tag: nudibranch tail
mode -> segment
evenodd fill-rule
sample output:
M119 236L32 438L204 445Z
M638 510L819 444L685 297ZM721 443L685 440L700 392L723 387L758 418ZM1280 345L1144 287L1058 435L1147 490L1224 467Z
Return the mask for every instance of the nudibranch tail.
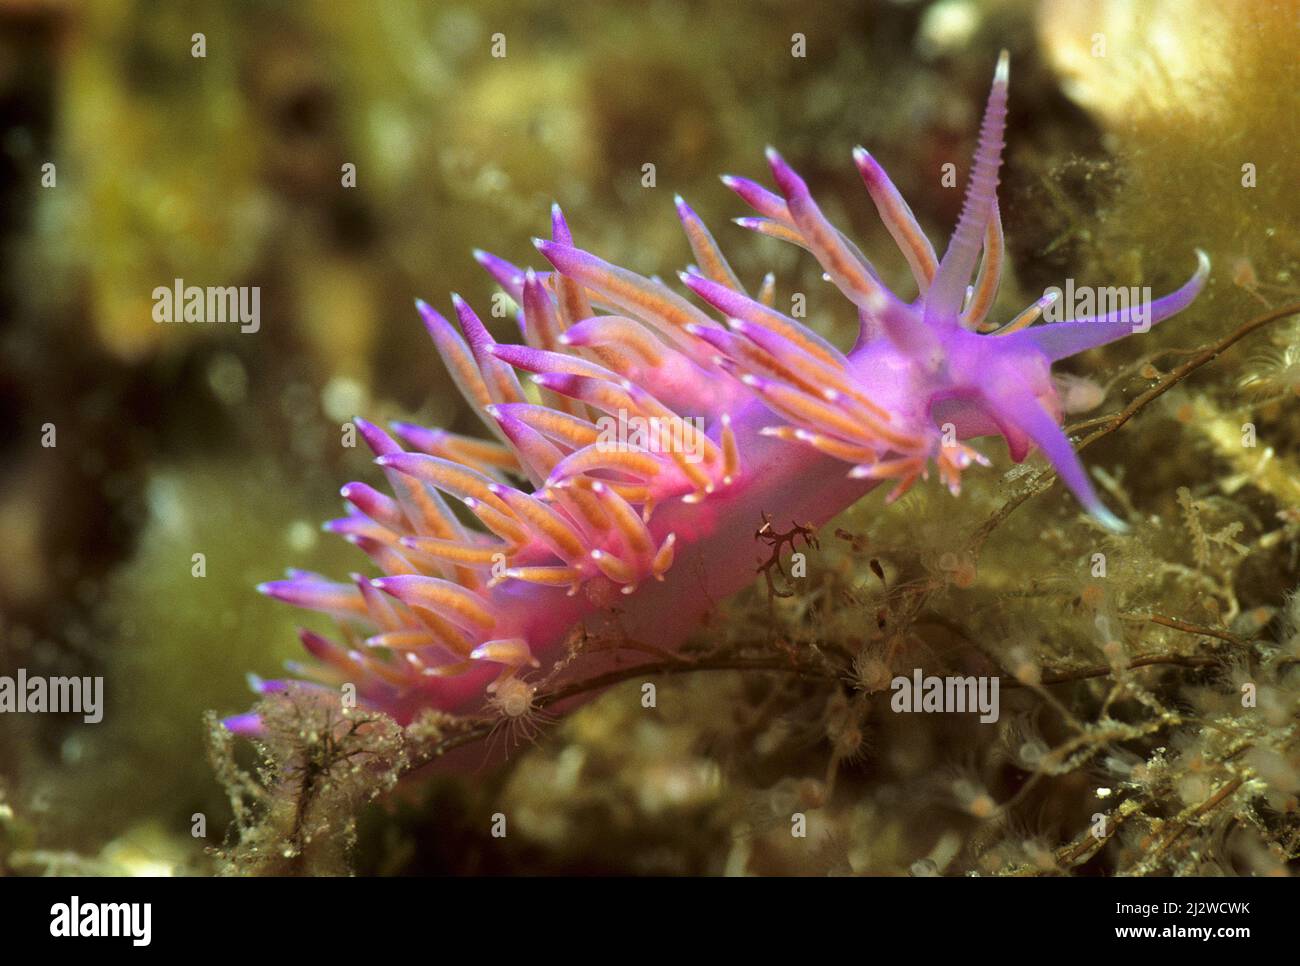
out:
M1049 293L1006 323L989 322L1006 260L996 189L1005 137L1009 72L1005 52L998 62L958 223L942 261L884 168L861 147L852 154L872 202L911 270L918 292L911 302L891 292L858 246L828 220L804 181L774 149L767 153L777 192L743 177L722 180L758 213L740 224L809 251L858 317L858 340L848 353L777 307L772 274L747 289L699 215L680 197L674 201L695 263L679 275L686 295L580 249L559 206L551 210L551 239L534 242L553 270L524 269L482 250L473 256L514 303L521 342L498 342L468 302L453 294L454 323L422 300L415 303L448 373L490 438L469 437L399 421L388 431L358 418L355 423L387 481L391 496L363 482L344 486L345 515L325 525L367 555L382 575L339 582L300 570L258 588L271 597L328 615L339 625L339 641L303 630L301 642L314 661L289 670L325 691L351 684L359 700L406 723L424 708L470 708L558 653L574 630L617 610L619 625L671 648L690 634L715 599L753 582L752 522L775 509L818 526L886 480L893 500L935 468L944 486L957 494L964 470L989 461L961 440L1000 434L1017 462L1037 445L1092 518L1115 531L1124 526L1100 501L1064 431L1052 362L1131 334L1187 308L1205 284L1210 262L1203 252L1192 280L1148 309L1035 326L1054 299ZM255 714L226 719L232 731L256 731ZM259 694L283 690L286 682L252 679Z

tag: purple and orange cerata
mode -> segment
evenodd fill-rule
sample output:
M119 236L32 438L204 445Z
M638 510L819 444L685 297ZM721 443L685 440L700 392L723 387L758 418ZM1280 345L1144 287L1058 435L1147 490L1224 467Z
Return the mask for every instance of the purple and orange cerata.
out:
M332 692L350 682L360 703L407 723L424 709L475 711L487 701L509 715L530 701L529 670L561 657L574 630L616 611L627 635L670 649L683 642L717 601L754 580L753 525L766 510L819 526L887 480L894 500L934 467L955 495L965 468L988 460L959 440L1001 435L1017 463L1036 445L1089 514L1112 531L1125 525L1101 502L1060 424L1063 406L1050 370L1055 361L1125 337L1138 328L1131 310L1034 326L1052 300L1048 295L1002 325L985 321L998 289L1005 253L996 193L1007 115L1008 57L1004 51L996 69L960 218L941 260L883 168L861 147L853 155L873 203L911 268L919 293L909 302L890 292L859 248L825 218L801 177L773 149L766 152L778 193L738 176L722 180L758 213L740 224L805 248L854 308L860 324L857 343L846 353L774 306L771 275L751 294L694 211L678 198L677 207L696 263L680 276L686 295L576 248L560 208L552 210L552 238L534 243L552 270L523 269L482 251L474 256L518 305L522 344L497 343L465 300L451 296L458 327L423 301L416 305L452 377L494 438L478 439L400 422L386 430L359 419L355 423L385 475L392 495L356 481L342 488L347 515L326 525L365 552L382 576L353 575L343 583L300 570L258 588L270 597L329 615L338 622L338 641L304 629L301 640L313 661L291 666L291 675ZM1144 323L1156 323L1188 307L1206 283L1210 260L1198 250L1199 266L1187 284L1145 307ZM621 426L672 426L669 447L644 433L608 438L610 420ZM256 734L259 718L245 713L225 720L231 730ZM460 500L482 526L468 527L448 504ZM283 690L287 682L254 680L258 691Z

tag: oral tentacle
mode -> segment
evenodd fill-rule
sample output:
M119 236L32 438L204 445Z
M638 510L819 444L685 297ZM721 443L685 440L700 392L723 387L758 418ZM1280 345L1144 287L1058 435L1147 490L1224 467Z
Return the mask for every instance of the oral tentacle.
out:
M1209 275L1211 264L1208 254L1197 248L1198 268L1185 284L1177 290L1152 302L1147 306L1129 306L1100 317L1089 317L1031 328L1007 338L1016 344L1032 346L1054 362L1121 339L1167 319L1187 308L1201 292ZM1140 321L1138 312L1145 316Z

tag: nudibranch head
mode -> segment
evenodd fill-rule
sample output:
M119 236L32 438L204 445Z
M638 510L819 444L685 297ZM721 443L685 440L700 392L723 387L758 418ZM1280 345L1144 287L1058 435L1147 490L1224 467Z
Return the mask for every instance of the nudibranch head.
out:
M801 509L823 521L887 479L895 498L934 467L954 494L966 467L988 460L960 440L1000 434L1017 462L1038 446L1088 513L1112 530L1124 525L1101 503L1064 431L1051 363L1149 327L1190 305L1206 282L1208 257L1182 287L1148 306L1035 326L1054 298L1048 294L1004 324L987 322L1002 277L1004 246L996 193L1007 111L1008 58L999 59L958 223L941 261L881 165L861 147L853 153L868 193L910 268L919 292L910 302L889 290L865 255L823 215L802 178L771 148L768 159L779 193L739 176L722 180L758 213L742 225L805 248L856 310L860 336L847 354L776 307L771 274L750 294L697 214L679 197L675 202L695 263L679 276L689 296L578 249L560 207L551 209L551 238L535 244L553 270L523 269L482 250L473 255L517 305L522 344L498 343L466 300L451 296L456 325L422 300L416 306L459 391L493 438L485 440L398 422L388 431L358 418L355 423L390 486L392 497L362 482L343 487L346 515L326 525L363 551L383 575L338 582L300 570L258 588L272 597L331 615L340 624L341 643L304 630L301 641L316 663L290 669L328 689L351 684L360 700L407 722L425 707L456 708L484 702L508 715L529 710L533 691L522 679L586 620L618 604L623 620L641 614L668 639L683 632L699 605L673 565L688 554L728 593L753 579L752 548L736 536L765 510L802 499ZM226 719L231 730L256 731L256 715ZM470 527L451 509L459 501L478 522ZM285 683L256 680L259 692L283 690Z

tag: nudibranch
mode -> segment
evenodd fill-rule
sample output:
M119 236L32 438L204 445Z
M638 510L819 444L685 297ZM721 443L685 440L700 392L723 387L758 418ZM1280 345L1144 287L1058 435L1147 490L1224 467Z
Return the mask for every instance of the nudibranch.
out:
M1144 329L1131 309L1035 326L1052 300L1046 296L1001 326L988 322L1005 260L996 192L1007 116L1008 58L1004 51L996 69L957 226L941 260L877 160L860 147L853 155L871 199L911 269L919 294L909 302L890 291L860 249L825 218L801 177L773 149L766 152L778 193L738 176L722 180L758 213L741 225L805 248L856 311L860 336L847 353L775 307L772 275L750 293L695 212L681 198L675 203L696 263L679 276L687 295L576 248L564 215L553 207L550 239L534 242L550 270L522 269L484 251L474 255L518 308L521 344L498 343L465 300L451 296L457 326L423 301L417 308L452 377L492 438L474 438L400 422L386 430L358 418L356 425L391 488L391 496L361 481L342 487L347 514L325 526L357 546L383 574L338 582L301 570L258 588L271 597L336 618L340 641L303 629L301 641L315 662L289 671L324 689L353 684L358 701L407 723L425 708L474 711L485 701L528 703L528 670L559 658L574 629L612 620L630 637L671 649L697 628L710 606L755 580L753 529L765 511L819 526L887 480L892 501L934 468L955 495L966 467L988 461L961 440L1001 435L1016 462L1037 446L1093 519L1115 531L1124 525L1102 504L1061 426L1062 407L1051 363ZM1210 261L1198 250L1199 267L1184 286L1145 307L1144 323L1156 323L1188 307L1205 285ZM671 426L670 445L656 445L645 433L606 433L612 420L620 427ZM255 714L226 719L232 731L256 731ZM261 691L283 690L285 681L255 681ZM451 511L458 500L479 523Z

